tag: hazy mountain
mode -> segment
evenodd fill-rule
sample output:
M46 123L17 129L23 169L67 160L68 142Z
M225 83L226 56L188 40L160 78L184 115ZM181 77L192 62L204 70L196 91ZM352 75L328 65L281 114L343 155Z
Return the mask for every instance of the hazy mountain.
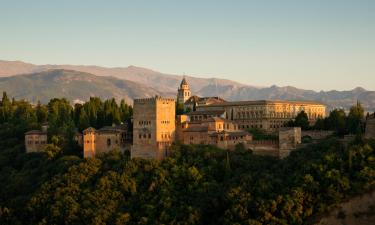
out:
M146 97L155 94L162 94L171 97L175 96L178 87L182 77L177 75L170 75L144 68L132 66L124 68L108 68L95 66L55 65L35 65L17 61L0 61L0 76L11 76L19 74L32 73L37 73L30 76L38 76L39 80L43 80L43 76L50 76L51 72L41 73L40 72L55 69L60 69L80 71L85 73L61 71L62 75L70 74L74 74L79 77L82 75L84 81L80 80L79 84L72 84L62 83L65 88L59 88L59 82L65 82L63 78L52 81L46 79L45 84L48 87L56 87L45 90L36 90L40 86L33 84L38 82L33 80L26 75L6 78L1 78L0 83L0 91L9 89L11 94L17 97L27 98L31 100L40 99L46 99L58 96L65 96L71 99L85 99L89 96L94 95L104 97L106 96L120 98L124 97L130 99L137 97ZM249 100L270 99L293 100L307 100L318 101L327 104L329 109L340 107L348 109L352 105L359 99L368 111L375 111L375 92L366 90L360 87L347 91L318 91L299 89L291 86L281 87L276 86L266 87L258 87L241 84L230 80L211 78L199 78L187 76L188 81L194 94L202 96L219 96L229 100ZM95 82L84 80L91 76L95 77Z
M150 97L157 95L161 95L162 93L154 89L134 82L111 77L105 77L97 76L87 73L68 70L50 70L37 73L4 77L0 78L0 90L5 91L11 96L17 99L26 99L35 103L39 100L43 102L48 102L50 98L59 97L64 97L72 101L76 100L81 101L85 101L91 96L97 96L105 99L113 97L117 99L124 99L131 104L133 98Z
M200 90L198 94L206 97L218 89L220 96L228 100L254 100L265 99L298 100L306 100L322 102L327 105L329 110L335 108L343 108L348 109L359 100L368 111L375 111L375 91L368 91L362 88L358 88L348 91L335 91L335 90L326 92L322 91L318 92L311 90L304 90L289 86L283 87L274 86L263 88L245 87L247 86L239 87L231 85L217 87L215 86L209 85Z
M139 83L166 92L175 92L182 79L182 75L175 75L165 74L148 69L134 66L130 66L125 68L110 68L95 66L67 65L35 65L17 61L0 61L0 77L5 76L10 76L20 74L32 73L50 70L53 69L59 69L72 70L84 72L99 76L111 76ZM224 79L210 78L199 78L187 76L190 85L193 92L196 92L204 87L208 85L216 85L220 86L224 85L243 86L247 86L236 82Z

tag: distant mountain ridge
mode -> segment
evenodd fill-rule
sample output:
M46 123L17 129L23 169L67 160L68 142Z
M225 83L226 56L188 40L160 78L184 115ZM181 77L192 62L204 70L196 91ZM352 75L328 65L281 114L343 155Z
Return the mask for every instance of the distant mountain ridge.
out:
M97 76L87 73L69 70L49 70L44 72L6 77L0 77L0 91L6 91L11 96L17 99L26 99L35 103L39 101L46 103L52 98L57 97L64 97L72 101L85 101L94 96L100 97L103 99L113 98L120 99L124 99L131 104L134 98L150 97L164 94L154 89L141 85L135 82L120 79L112 77L105 77Z
M32 101L36 99L42 100L64 95L71 100L78 99L85 100L90 96L95 95L105 97L125 98L129 101L137 97L148 97L156 94L174 97L182 76L166 74L144 68L134 66L130 66L125 68L108 68L96 66L62 65L35 65L17 61L0 61L0 78L0 91L6 90L15 96L24 97ZM347 109L359 100L368 111L375 111L375 92L358 87L352 90L346 91L318 91L299 89L291 86L279 87L274 85L270 87L258 87L242 84L231 80L212 78L199 78L186 76L193 93L200 96L219 96L227 100L259 100L263 99L296 100L306 100L322 102L327 105L329 109L341 107ZM63 83L66 76L72 76L73 73L77 77L83 77L79 85ZM39 82L44 83L45 87L55 87L56 90L45 91L35 89L41 87ZM61 79L49 80L50 73L55 74L60 74ZM91 77L94 83L83 79L83 78ZM64 89L59 89L58 83L62 82ZM32 75L22 75L23 80L18 77L13 75L30 74ZM38 77L37 81L32 80L34 77ZM44 81L43 76L48 76Z
M4 61L0 60L0 77L17 75L22 74L35 73L50 70L57 69L72 70L84 72L99 76L110 76L135 82L157 89L167 92L176 92L177 86L181 83L182 75L175 75L165 74L145 68L133 66L129 66L124 68L118 67L114 68L110 68L95 66L65 65L37 65L26 63L19 61ZM189 83L193 92L196 92L208 85L223 85L248 86L231 80L212 78L198 78L189 76L185 76L189 79Z

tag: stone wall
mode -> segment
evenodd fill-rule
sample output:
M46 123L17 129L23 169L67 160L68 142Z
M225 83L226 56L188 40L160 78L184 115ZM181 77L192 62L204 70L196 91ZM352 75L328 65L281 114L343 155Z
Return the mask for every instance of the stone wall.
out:
M296 149L301 142L301 128L299 127L294 127L290 128L283 128L279 130L279 158L283 158L287 157L290 153L292 151Z
M365 134L365 138L370 139L370 138L375 139L375 118L368 118L366 121L366 127Z
M279 144L278 140L254 140L249 142L248 141L247 148L248 148L252 150L254 154L271 156L275 157L279 157Z
M323 131L318 131L312 130L314 131L302 131L301 137L302 135L302 137L307 136L311 137L313 140L317 140L324 139L331 135L333 135L334 131L327 131L321 130Z

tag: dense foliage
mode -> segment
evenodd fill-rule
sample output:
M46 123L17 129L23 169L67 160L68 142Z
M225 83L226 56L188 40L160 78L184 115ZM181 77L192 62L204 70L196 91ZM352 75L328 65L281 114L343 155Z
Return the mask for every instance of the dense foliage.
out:
M63 149L61 154L38 153L26 154L24 148L23 131L49 119L60 125L69 127L72 122L75 124L77 110L69 108L64 100L52 100L47 106L32 107L25 102L7 101L0 106L3 121L0 125L0 224L169 224L302 224L311 217L327 210L337 203L352 195L373 189L375 185L375 144L373 140L353 143L347 148L335 137L293 153L284 160L255 155L239 147L234 151L228 151L208 146L174 146L171 156L160 162L149 160L131 159L115 150L96 158L82 159L55 138L51 147ZM87 112L89 124L95 126L105 122L108 115L90 108L98 109L96 100L92 98L90 105L82 106Z
M351 195L374 188L375 182L375 143L360 143L345 150L334 138L301 151L295 152L285 160L279 160L267 157L254 155L250 152L238 150L231 152L206 146L175 146L173 156L160 162L145 160L133 160L115 151L97 158L83 159L73 156L66 156L50 159L42 154L24 154L21 144L1 149L1 165L0 179L2 184L0 188L1 224L237 224L300 224L313 215L326 211L329 207Z

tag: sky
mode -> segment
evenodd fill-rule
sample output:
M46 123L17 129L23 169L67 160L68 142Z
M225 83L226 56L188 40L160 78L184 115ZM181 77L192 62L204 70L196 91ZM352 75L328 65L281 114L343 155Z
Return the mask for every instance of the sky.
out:
M141 66L165 73L190 75L200 77L213 77L230 79L251 85L262 86L276 85L281 86L289 85L311 90L348 90L360 86L370 90L375 90L375 0L369 0L188 0L140 0L136 1L94 0L0 0L0 60L19 60L36 64L61 64L94 65L112 67Z

